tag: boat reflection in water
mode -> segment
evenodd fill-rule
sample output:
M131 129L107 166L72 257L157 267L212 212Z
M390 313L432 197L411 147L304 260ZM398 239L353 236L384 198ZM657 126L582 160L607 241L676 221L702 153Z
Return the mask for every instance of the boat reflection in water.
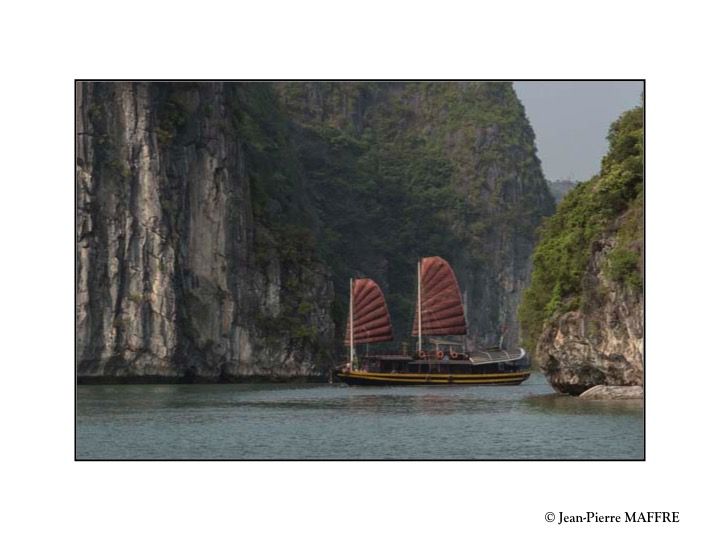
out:
M333 372L339 380L354 385L424 385L471 384L516 385L530 377L529 360L523 348L507 349L496 347L467 352L463 342L450 340L445 336L461 336L467 334L467 328L464 307L455 274L447 261L439 257L427 257L419 261L417 299L412 335L417 337L417 350L412 354L377 354L358 357L355 352L355 345L393 341L393 335L389 312L382 291L371 278L350 279L350 305L345 342L349 349L348 362Z

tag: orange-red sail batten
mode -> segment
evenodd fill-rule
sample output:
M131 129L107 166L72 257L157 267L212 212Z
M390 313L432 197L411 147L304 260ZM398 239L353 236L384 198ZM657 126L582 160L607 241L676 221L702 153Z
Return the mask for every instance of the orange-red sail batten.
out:
M355 344L393 341L393 336L389 312L382 291L372 279L364 278L353 280L353 336ZM350 345L350 317L348 317L346 329L345 344Z
M439 336L446 335L463 335L467 334L467 328L459 285L453 271L448 262L439 257L422 258L420 266L420 292L422 315L422 334ZM418 336L418 306L416 306L412 335Z

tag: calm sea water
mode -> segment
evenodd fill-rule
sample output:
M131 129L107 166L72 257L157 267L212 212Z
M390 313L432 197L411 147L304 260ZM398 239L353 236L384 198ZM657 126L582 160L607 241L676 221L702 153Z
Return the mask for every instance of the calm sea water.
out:
M482 459L643 459L644 429L642 405L634 402L593 402L555 395L542 376L537 373L520 386L379 387L349 387L342 384L123 385L79 386L77 392L76 452L79 459Z

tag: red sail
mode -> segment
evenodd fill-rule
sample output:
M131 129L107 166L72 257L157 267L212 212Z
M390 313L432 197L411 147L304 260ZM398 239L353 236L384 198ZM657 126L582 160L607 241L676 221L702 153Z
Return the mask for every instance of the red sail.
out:
M422 258L421 265L421 288L420 292L422 307L422 334L438 336L451 335L463 335L467 333L466 323L460 290L454 273L448 262L439 257ZM416 307L412 335L417 336L418 316Z
M393 341L392 329L389 312L382 291L372 279L364 278L353 280L353 320L354 340L355 344ZM348 318L346 330L345 345L350 345L350 318Z

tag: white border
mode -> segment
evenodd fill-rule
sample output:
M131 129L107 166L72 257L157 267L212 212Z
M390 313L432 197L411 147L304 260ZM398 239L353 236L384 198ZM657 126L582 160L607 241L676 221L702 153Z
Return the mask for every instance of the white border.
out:
M468 5L456 1L400 3L268 2L251 5L242 2L164 3L132 0L121 4L82 2L12 5L5 8L2 148L3 324L3 529L5 538L71 536L75 538L452 538L511 537L527 532L538 538L565 536L704 537L712 529L717 475L714 410L715 358L707 354L717 333L717 163L717 132L716 19L699 1L667 6L611 1L595 5L553 1ZM647 463L77 463L73 461L73 255L72 106L74 77L315 78L647 78L647 292ZM680 525L551 527L542 518L546 511L679 510Z

